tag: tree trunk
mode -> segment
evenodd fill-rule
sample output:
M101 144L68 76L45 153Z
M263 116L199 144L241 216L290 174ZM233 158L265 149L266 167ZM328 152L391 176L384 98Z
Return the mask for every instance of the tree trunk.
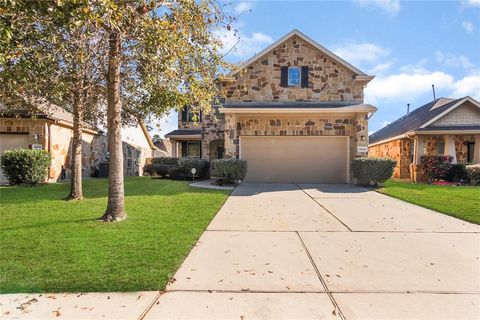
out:
M69 200L79 200L83 198L82 181L82 141L83 119L84 115L83 114L83 100L80 93L83 86L83 82L80 82L77 90L74 95L73 108L73 143L72 150L71 173L71 190L69 196L66 198Z
M125 220L127 216L124 210L124 190L123 167L123 155L121 135L121 115L122 107L120 93L121 35L116 31L112 31L109 36L109 51L108 74L108 83L107 94L108 98L107 123L108 145L109 157L109 179L108 202L107 209L101 219L106 222L119 221Z

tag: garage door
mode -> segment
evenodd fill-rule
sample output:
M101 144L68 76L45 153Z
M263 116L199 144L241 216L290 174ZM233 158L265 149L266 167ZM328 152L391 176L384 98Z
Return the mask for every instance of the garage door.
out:
M29 134L0 134L0 154L5 151L14 149L21 148L27 149L30 143L31 143ZM0 169L0 184L4 184L8 183L8 181Z
M245 181L250 182L273 182L316 183L346 183L348 179L348 137L259 137L241 136L240 141L240 157L248 161L248 172Z

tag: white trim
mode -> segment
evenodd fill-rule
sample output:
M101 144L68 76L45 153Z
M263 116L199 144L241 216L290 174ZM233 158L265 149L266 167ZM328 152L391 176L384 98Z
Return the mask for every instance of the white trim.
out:
M190 139L190 140L194 139L193 140L197 139L201 140L201 135L165 135L165 138L167 138L175 140Z
M424 128L433 123L450 112L463 104L468 101L475 105L476 107L480 108L480 102L477 101L469 96L467 96L446 110L435 117L431 119L422 125L420 128Z
M480 134L480 130L439 130L431 129L433 130L417 131L412 131L411 133L418 135L426 135L433 134L440 135L459 134Z
M297 36L311 45L332 59L338 62L342 65L348 69L352 71L358 76L359 76L359 80L366 80L370 81L375 76L370 76L366 74L341 58L315 41L296 29L294 29L284 36L279 39L262 51L251 58L241 65L239 69L242 70L246 68L251 64L259 59L293 36ZM228 75L232 76L238 73L240 71L235 71L231 73Z
M347 158L346 165L347 171L346 169L347 174L346 179L347 184L349 184L351 183L350 178L350 165L352 160L353 162L353 159L351 159L350 138L350 136L346 136L347 140Z
M247 107L231 108L226 108L222 107L217 110L221 113L233 113L237 114L242 113L253 113L257 114L260 113L264 114L277 113L275 114L282 113L288 114L303 113L344 113L349 112L353 113L360 112L373 112L377 111L377 108L371 105L367 104L360 104L358 105L348 106L344 107L330 108L299 108L295 107L287 108L251 108Z

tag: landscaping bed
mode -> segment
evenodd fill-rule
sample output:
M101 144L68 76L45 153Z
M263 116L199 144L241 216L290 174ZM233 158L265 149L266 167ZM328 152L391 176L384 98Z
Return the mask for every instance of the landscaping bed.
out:
M107 179L88 179L83 182L86 199L79 201L63 201L69 190L69 184L51 184L34 187L0 187L0 293L21 292L58 292L162 290L228 196L229 191L200 189L189 187L188 182L154 179L143 177L130 177L125 179L126 208L128 219L120 223L107 224L96 221L105 211L107 200Z
M473 223L480 224L480 187L464 186L448 186L425 184L415 184L408 182L390 180L385 183L383 188L379 189L380 192L399 199L418 205Z

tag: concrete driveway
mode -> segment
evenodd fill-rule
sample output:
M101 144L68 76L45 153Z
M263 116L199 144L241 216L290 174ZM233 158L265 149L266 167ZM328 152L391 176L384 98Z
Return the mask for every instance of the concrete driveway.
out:
M475 225L358 187L345 185L245 184L241 184L232 194L218 213L178 271L166 291L146 314L145 319L473 319L480 318L480 226Z

